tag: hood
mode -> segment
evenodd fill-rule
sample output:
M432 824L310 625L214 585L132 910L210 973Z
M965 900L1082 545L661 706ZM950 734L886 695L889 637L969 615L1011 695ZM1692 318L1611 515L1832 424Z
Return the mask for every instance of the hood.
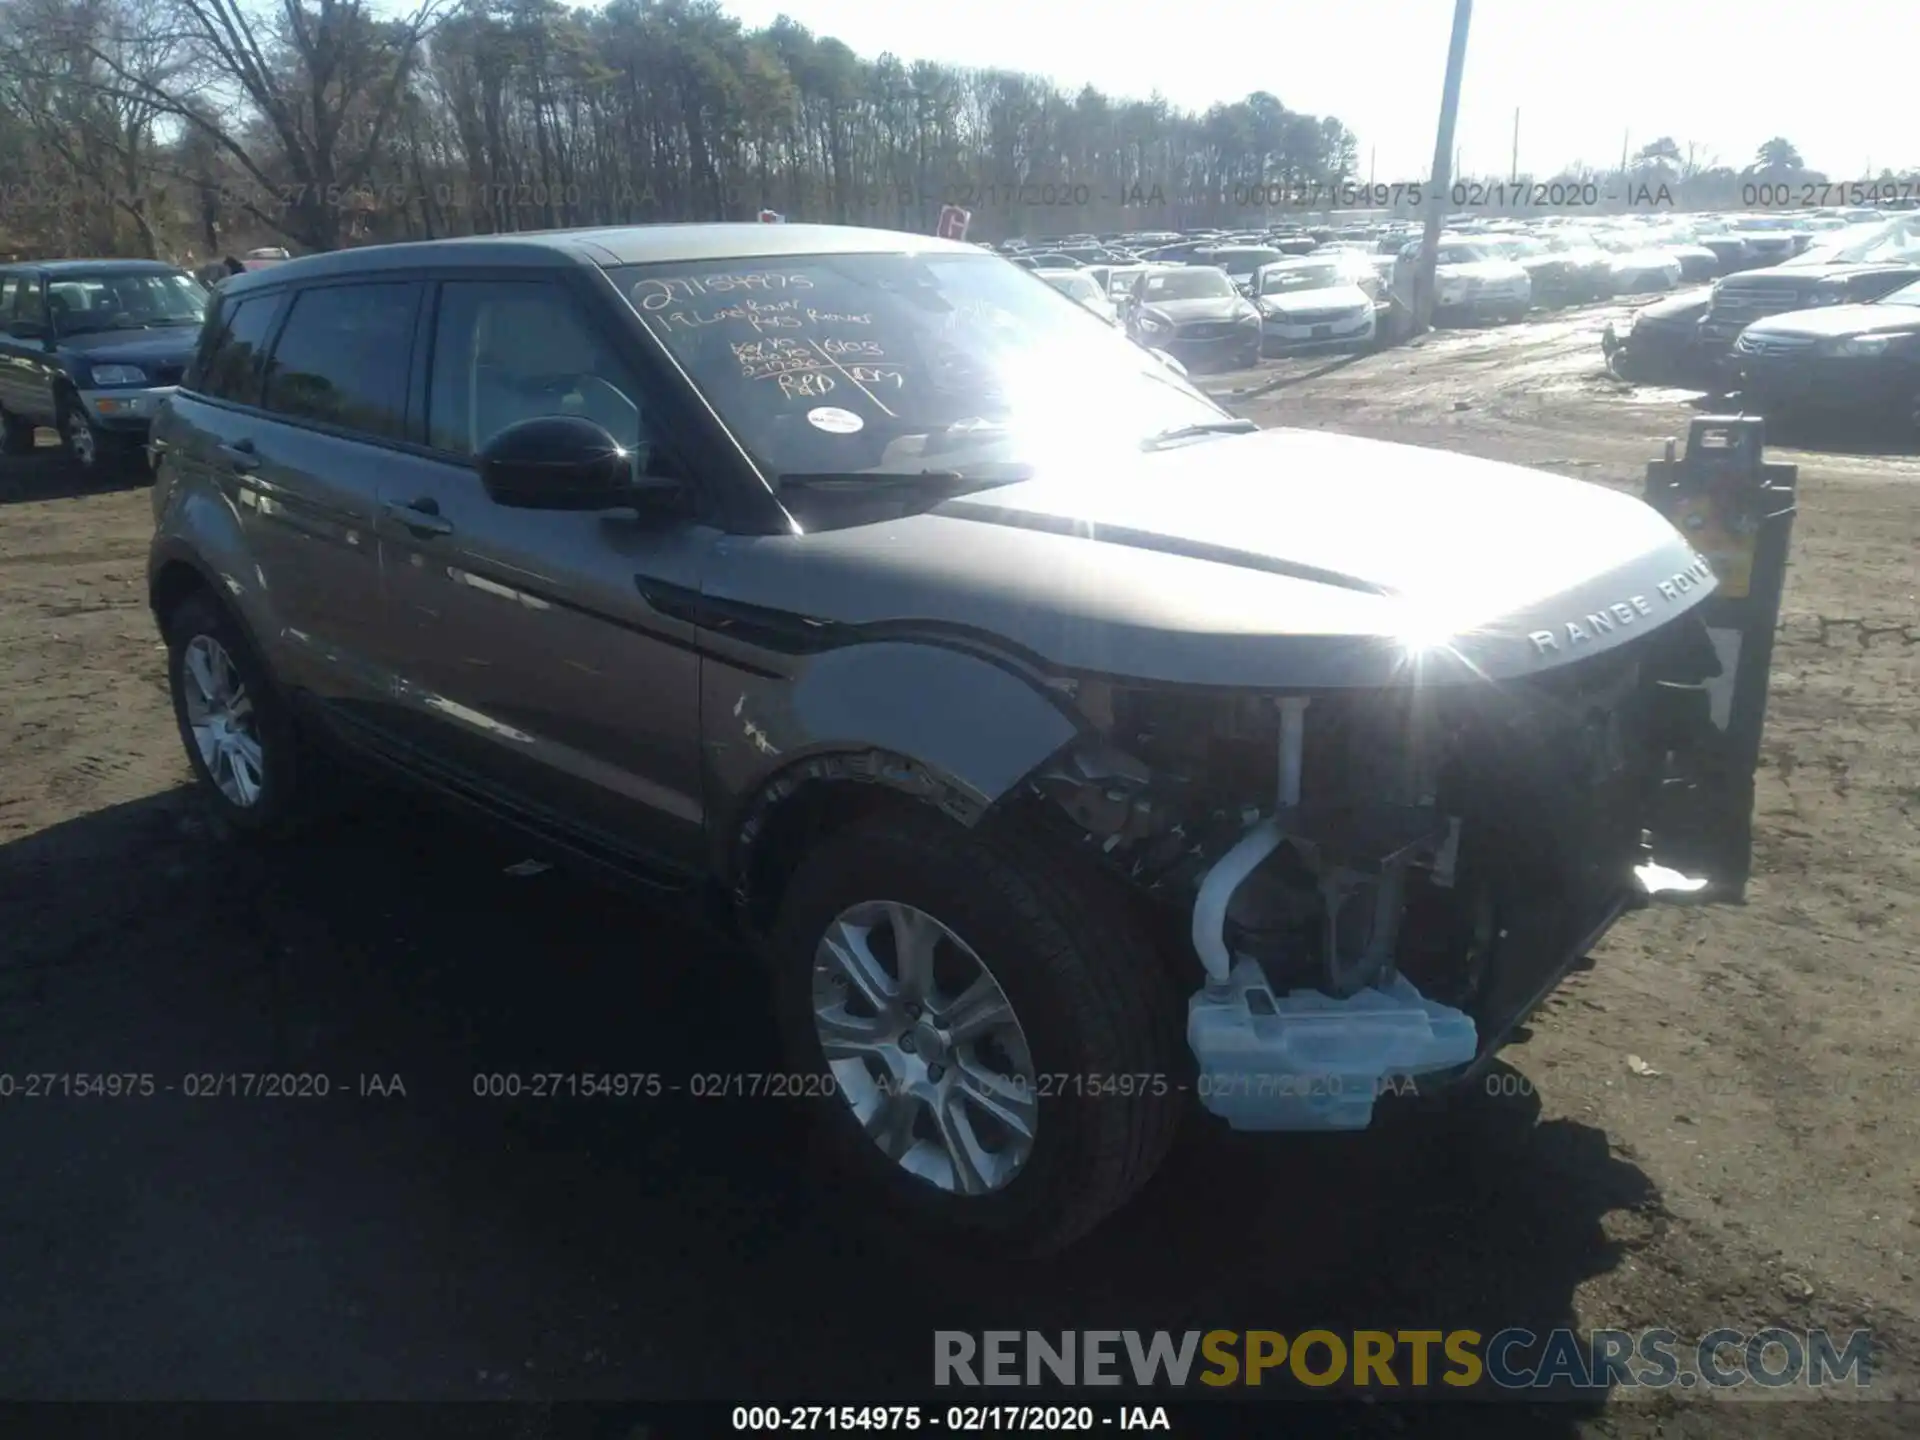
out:
M1710 287L1702 287L1680 293L1641 307L1634 312L1634 322L1679 322L1698 320L1710 308L1712 293Z
M1679 261L1674 253L1665 249L1641 249L1612 255L1612 264L1615 269L1661 269L1669 267L1678 267Z
M120 330L59 337L60 350L82 356L91 364L118 363L140 365L183 363L190 358L197 344L200 331L196 324L153 330Z
M1742 290L1777 290L1785 292L1806 292L1824 281L1843 281L1859 276L1887 273L1909 274L1920 280L1920 265L1893 263L1800 262L1796 260L1775 267L1737 272L1726 277L1722 284L1736 284Z
M1179 323L1231 320L1245 314L1249 303L1242 296L1227 296L1147 302L1145 309L1149 313Z
M1261 296L1255 302L1264 313L1277 316L1298 312L1309 312L1370 307L1373 303L1359 285L1349 284Z
M1855 304L1822 307L1791 312L1761 319L1748 326L1745 333L1756 335L1775 334L1830 338L1839 338L1871 333L1903 333L1920 331L1920 306L1871 304Z
M1447 280L1476 280L1484 282L1506 282L1526 278L1527 271L1518 262L1507 260L1488 260L1484 261L1437 265L1436 270L1437 277Z
M1639 499L1592 484L1464 455L1312 431L1276 430L1195 442L1157 453L1058 471L953 499L907 517L796 536L729 537L718 544L706 593L712 601L804 618L809 634L946 636L951 644L987 635L1055 670L1179 684L1273 689L1493 681L1552 668L1623 644L1689 609L1714 588L1710 570L1668 521Z

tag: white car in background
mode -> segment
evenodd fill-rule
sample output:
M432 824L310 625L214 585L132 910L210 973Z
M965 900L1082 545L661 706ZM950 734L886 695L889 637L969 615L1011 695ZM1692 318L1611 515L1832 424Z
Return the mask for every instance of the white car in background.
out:
M1532 281L1526 269L1517 260L1502 257L1476 236L1443 235L1439 243L1435 275L1434 312L1436 321L1482 320L1513 321L1523 318L1532 305ZM1414 278L1422 245L1417 239L1403 247L1396 258L1391 285L1394 299L1405 308L1412 309Z
M1116 308L1104 287L1086 270L1043 269L1034 272L1038 277L1110 324L1119 326L1121 322Z
M1376 334L1376 297L1379 291L1378 274L1365 256L1336 252L1284 260L1263 265L1252 277L1249 294L1261 315L1263 352L1270 354L1306 348L1363 346L1371 344Z
M1198 253L1193 263L1207 265L1223 270L1242 295L1250 292L1254 273L1263 266L1287 258L1284 252L1272 246L1236 243L1223 245Z
M1104 283L1109 298L1118 306L1132 294L1139 279L1148 272L1151 267L1144 263L1107 267Z
M1610 255L1610 281L1613 295L1632 295L1663 292L1679 287L1684 275L1684 267L1680 259L1669 250L1649 242L1647 237L1629 232L1616 232L1597 237L1598 242Z

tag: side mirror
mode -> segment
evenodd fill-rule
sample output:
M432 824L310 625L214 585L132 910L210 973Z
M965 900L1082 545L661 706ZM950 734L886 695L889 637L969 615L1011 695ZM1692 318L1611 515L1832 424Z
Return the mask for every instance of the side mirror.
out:
M522 421L501 430L488 441L477 458L481 481L494 502L512 508L564 511L595 511L619 508L665 509L677 505L685 492L679 480L654 476L636 477L635 453L621 446L608 431L591 420L575 416L545 416Z

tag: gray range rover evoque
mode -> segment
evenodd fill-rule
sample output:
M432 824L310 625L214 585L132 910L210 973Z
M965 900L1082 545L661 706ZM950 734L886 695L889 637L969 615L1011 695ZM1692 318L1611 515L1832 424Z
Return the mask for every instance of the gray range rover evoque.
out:
M1148 1179L1194 1100L1242 1129L1364 1127L1381 1080L1472 1076L1616 917L1655 888L1711 885L1657 864L1663 796L1688 791L1684 710L1717 668L1697 607L1715 586L1708 566L1650 506L1597 486L1437 451L1285 429L1257 433L1046 283L973 245L846 227L716 225L567 232L380 247L299 259L221 287L187 378L156 424L151 591L183 741L214 806L243 833L283 832L317 801L316 758L354 756L512 824L558 855L723 907L764 960L800 1089L856 1184L954 1239L1042 1251L1078 1237Z

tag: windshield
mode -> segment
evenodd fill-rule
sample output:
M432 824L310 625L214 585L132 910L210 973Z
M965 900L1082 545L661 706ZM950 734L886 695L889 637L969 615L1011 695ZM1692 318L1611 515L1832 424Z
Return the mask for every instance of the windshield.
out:
M48 283L49 305L59 332L64 335L161 326L197 325L203 320L210 293L196 280L183 272L65 273Z
M1102 297L1102 291L1090 276L1077 272L1060 274L1048 274L1041 277L1048 283L1072 299L1083 302L1097 300Z
M1920 307L1920 282L1916 282L1893 292L1879 300L1880 304L1912 306Z
M1348 283L1340 267L1332 264L1270 270L1263 273L1260 283L1261 295L1330 288Z
M1206 266L1197 266L1150 275L1146 282L1146 298L1150 301L1161 301L1228 297L1236 293L1225 272Z
M1920 260L1920 217L1906 217L1876 227L1851 243L1828 255L1829 259L1851 263Z
M1178 426L1222 422L1224 413L1145 350L1074 302L992 256L937 252L842 254L623 266L610 272L642 320L668 350L763 470L777 475L942 469L991 481L1051 459L1083 464L1110 450L1135 450L1148 438Z
M1491 255L1478 245L1455 244L1442 244L1438 249L1437 260L1438 265L1450 265L1476 263L1497 257Z
M1284 258L1282 252L1271 248L1216 249L1206 257L1208 263L1221 268L1231 274L1245 274L1261 266Z

